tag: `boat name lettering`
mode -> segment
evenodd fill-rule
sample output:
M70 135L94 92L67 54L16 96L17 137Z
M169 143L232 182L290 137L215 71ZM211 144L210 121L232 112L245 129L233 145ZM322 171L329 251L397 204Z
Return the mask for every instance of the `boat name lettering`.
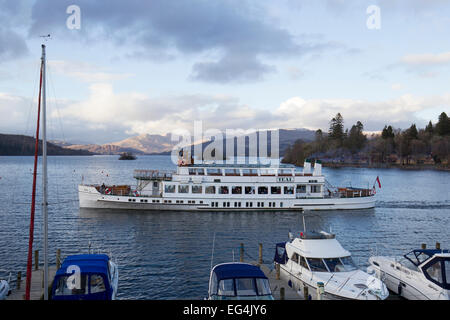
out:
M278 177L277 180L277 182L292 182L293 180L293 178L291 177Z

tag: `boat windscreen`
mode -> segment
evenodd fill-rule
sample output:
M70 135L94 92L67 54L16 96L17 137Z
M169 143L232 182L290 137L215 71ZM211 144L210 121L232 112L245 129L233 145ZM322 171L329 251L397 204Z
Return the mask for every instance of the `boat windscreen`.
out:
M307 258L307 261L309 265L311 271L316 272L328 272L327 268L321 258Z
M75 276L61 276L57 278L56 286L55 290L53 294L56 296L80 295L88 294L88 276L85 274L83 274L79 277Z
M344 266L346 272L347 271L353 271L358 269L356 265L350 255L346 257L341 257L340 259Z
M327 258L323 259L330 272L340 272L347 271L339 258Z

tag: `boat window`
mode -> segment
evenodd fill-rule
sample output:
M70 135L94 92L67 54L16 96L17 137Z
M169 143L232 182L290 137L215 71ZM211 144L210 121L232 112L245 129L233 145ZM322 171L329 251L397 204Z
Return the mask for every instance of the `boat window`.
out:
M292 186L285 186L284 189L284 194L294 194L294 187Z
M306 185L297 185L296 192L297 193L306 193Z
M291 258L292 261L298 264L299 262L299 255L296 253L294 253Z
M325 258L327 259L323 259L328 268L330 272L342 272L347 271L339 258Z
M106 290L104 282L102 276L97 274L92 274L90 277L90 293L96 293L105 292Z
M258 194L268 194L268 187L264 186L260 186L262 187L258 187Z
M253 186L246 186L245 189L245 194L255 194L255 187Z
M216 187L214 186L209 186L205 187L205 193L211 194L215 194L216 192Z
M196 168L196 170L195 171L197 175L204 175L204 168Z
M309 269L309 268L305 259L303 256L300 256L300 262L299 264L304 268Z
M233 186L232 189L232 194L242 194L242 187L240 186Z
M78 289L75 276L69 280L69 276L65 276L59 277L55 291L55 296L76 295L83 295L88 294L88 278L86 274L81 274L81 277Z
M350 271L357 270L357 267L350 255L346 257L341 257L340 259L344 266L345 270L346 271Z
M320 193L321 191L321 186L319 185L311 185L311 193Z
M429 266L426 270L424 270L429 276L432 279L436 282L440 284L444 283L443 282L442 273L441 261L439 260L433 264Z
M189 191L189 185L179 185L178 188L178 192L181 193L188 193Z
M258 295L269 295L273 294L271 292L269 281L266 279L261 278L257 278L256 280L256 284L258 293Z
M207 169L207 174L210 175L222 175L221 169L215 168L209 168L211 169Z
M240 174L239 169L225 169L225 175L235 176L239 176Z
M175 191L175 185L165 185L165 192L168 193L174 193Z
M278 176L279 175L292 175L292 170L290 169L283 169L279 170Z
M245 176L257 176L257 170L255 169L242 169L242 174Z
M233 296L235 295L234 286L234 280L232 279L224 279L226 280L222 280L219 282L218 291L218 295L229 296Z
M281 187L277 186L272 186L271 189L271 194L281 194Z
M219 190L219 194L228 194L229 192L228 186L220 186Z
M260 175L265 175L274 176L276 172L276 170L274 169L261 169L260 173L262 174Z
M202 192L202 186L197 186L193 185L192 188L192 193L201 194Z
M307 258L308 263L310 267L310 270L314 272L314 271L319 272L328 272L328 271L325 265L322 260L323 259L317 258Z
M449 289L450 283L450 260L445 260L444 262L443 260L444 266L444 271L447 287L447 289Z
M236 280L235 278L236 284L236 291L238 296L252 296L256 295L255 284L254 279L252 278L237 278Z

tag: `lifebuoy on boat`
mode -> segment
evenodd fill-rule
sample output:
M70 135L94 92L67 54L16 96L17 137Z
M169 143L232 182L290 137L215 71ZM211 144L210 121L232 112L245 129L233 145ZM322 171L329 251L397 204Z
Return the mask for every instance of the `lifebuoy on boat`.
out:
M139 192L136 190L134 190L133 193L134 196L139 197Z
M112 192L111 188L106 188L105 190L105 194L109 195L113 193Z

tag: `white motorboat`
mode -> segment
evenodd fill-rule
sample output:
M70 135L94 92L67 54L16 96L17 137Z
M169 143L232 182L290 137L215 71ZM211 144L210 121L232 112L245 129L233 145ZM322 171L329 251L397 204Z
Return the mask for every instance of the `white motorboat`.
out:
M369 258L370 266L367 268L368 272L385 282L389 290L407 299L414 300L450 300L450 255L449 250L431 249L418 249L413 250L401 257L374 256Z
M11 280L11 273L8 280L0 280L0 300L5 300L7 296L11 293L10 285L9 284Z
M238 262L233 262L231 263L224 263L216 265L211 271L209 283L208 298L210 300L274 300L270 287L268 279L259 267L251 264Z
M294 238L291 242L277 243L274 262L280 266L280 279L287 281L289 286L309 299L338 300L345 299L368 300L383 300L388 297L389 292L383 282L375 277L357 268L351 257L351 253L342 247L333 234L322 232L302 232L298 238Z

